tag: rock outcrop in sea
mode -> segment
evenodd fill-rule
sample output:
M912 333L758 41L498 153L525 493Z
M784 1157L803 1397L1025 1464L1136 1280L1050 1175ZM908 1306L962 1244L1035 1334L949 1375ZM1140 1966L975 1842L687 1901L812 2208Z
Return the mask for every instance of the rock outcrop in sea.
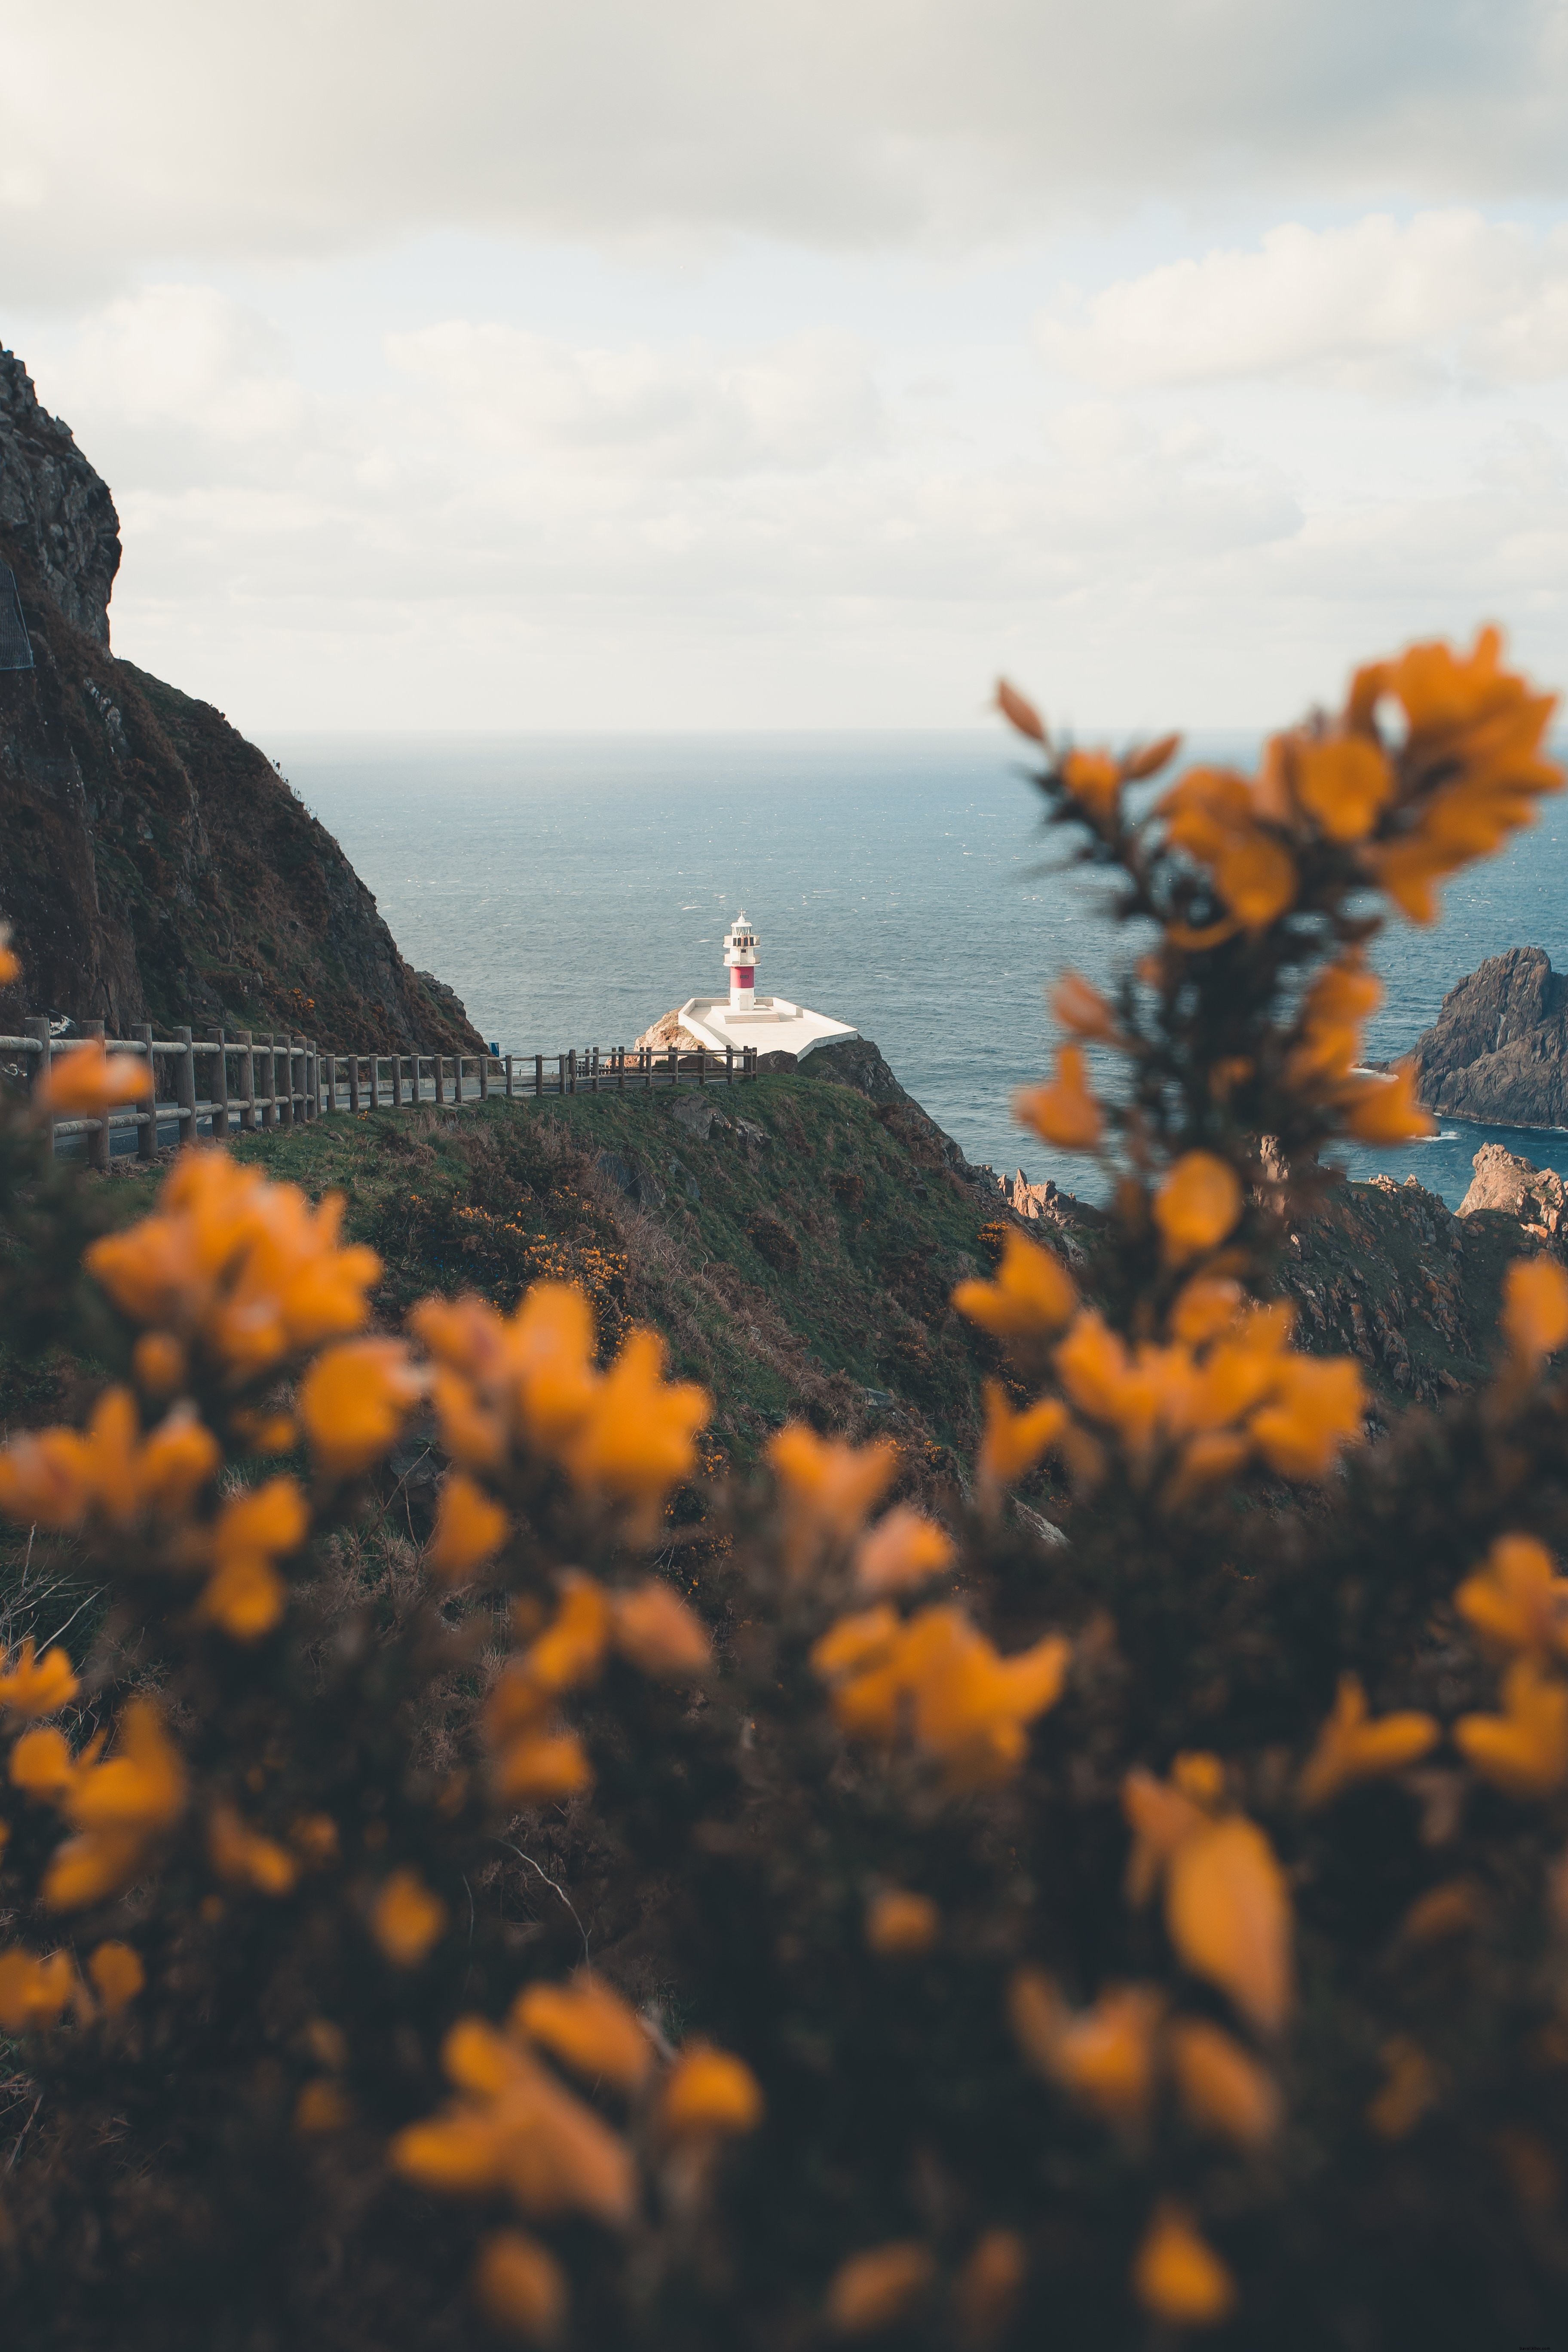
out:
M1414 1057L1418 1095L1429 1108L1484 1123L1542 1128L1568 1126L1568 977L1556 974L1544 950L1523 946L1483 962L1445 995L1437 1021L1418 1040Z
M406 966L369 892L334 840L303 806L268 759L216 711L111 655L108 607L121 551L113 498L64 425L42 408L22 362L0 349L0 560L14 571L35 667L0 671L0 917L10 923L24 969L21 985L0 995L0 1030L12 1033L27 1013L103 1020L114 1034L136 1021L306 1034L329 1045L478 1052L482 1043L450 992L430 988Z

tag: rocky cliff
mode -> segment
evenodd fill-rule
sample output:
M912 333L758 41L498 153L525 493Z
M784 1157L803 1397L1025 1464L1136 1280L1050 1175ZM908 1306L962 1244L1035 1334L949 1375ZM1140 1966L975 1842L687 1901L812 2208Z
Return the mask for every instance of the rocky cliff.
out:
M0 673L0 915L10 923L25 969L20 989L0 996L0 1029L11 1031L28 1012L103 1019L113 1034L133 1021L302 1032L338 1047L385 1043L476 1051L481 1043L454 998L431 989L405 965L371 896L330 834L308 814L268 760L216 711L111 656L107 608L121 551L113 499L65 425L41 408L21 362L0 350L0 560L14 570L35 667Z
M1416 1043L1415 1060L1419 1097L1432 1109L1487 1123L1535 1127L1568 1126L1568 978L1554 973L1545 950L1525 946L1486 961L1446 994L1437 1021Z

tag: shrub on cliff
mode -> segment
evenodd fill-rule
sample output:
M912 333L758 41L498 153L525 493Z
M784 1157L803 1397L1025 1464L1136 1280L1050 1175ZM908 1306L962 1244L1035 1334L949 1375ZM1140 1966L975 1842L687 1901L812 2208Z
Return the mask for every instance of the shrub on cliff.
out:
M690 1604L665 1517L709 1408L635 1328L605 1357L583 1289L542 1282L507 1318L477 1299L426 1301L400 1336L368 1328L374 1255L342 1243L336 1213L214 1151L185 1154L143 1223L90 1243L82 1300L113 1377L79 1427L18 1437L0 1454L0 1509L100 1590L92 1636L16 1642L0 1670L5 1787L0 2026L16 2042L0 2251L6 2323L27 2345L430 2347L475 2338L669 2347L1173 2343L1366 2347L1542 2339L1568 2291L1568 1588L1564 1440L1568 1273L1547 1253L1514 1267L1491 1386L1366 1447L1356 1365L1299 1352L1269 1280L1283 1223L1322 1193L1321 1145L1422 1131L1408 1080L1360 1074L1375 900L1428 920L1441 877L1498 845L1561 780L1538 750L1551 705L1502 669L1490 635L1468 657L1426 646L1358 674L1342 715L1273 740L1257 778L1198 768L1148 793L1174 744L1123 757L1058 747L1016 694L1003 707L1037 750L1047 818L1119 880L1140 950L1109 998L1068 974L1054 1001L1069 1042L1020 1114L1056 1146L1100 1153L1117 1179L1098 1303L1018 1231L955 1304L1008 1350L969 1488L940 1525L899 1500L900 1451L784 1429L765 1483L711 1494L705 1539L727 1558L728 1602L710 1622ZM0 1121L0 1203L31 1253L69 1254L72 1196L36 1185L27 1112ZM426 1415L449 1465L429 1546L399 1542L389 1452ZM1050 1453L1073 1485L1068 1546L1046 1553L1008 1531L1007 1490ZM60 1077L83 1108L129 1082L83 1052ZM47 1324L44 1294L14 1247L3 1277Z

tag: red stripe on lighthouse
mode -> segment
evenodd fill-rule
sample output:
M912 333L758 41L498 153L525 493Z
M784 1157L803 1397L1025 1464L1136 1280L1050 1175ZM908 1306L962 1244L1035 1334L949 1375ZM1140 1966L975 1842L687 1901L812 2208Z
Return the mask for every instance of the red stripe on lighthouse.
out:
M733 983L740 988L752 989L754 984L754 967L744 967L737 966L731 968L731 976Z

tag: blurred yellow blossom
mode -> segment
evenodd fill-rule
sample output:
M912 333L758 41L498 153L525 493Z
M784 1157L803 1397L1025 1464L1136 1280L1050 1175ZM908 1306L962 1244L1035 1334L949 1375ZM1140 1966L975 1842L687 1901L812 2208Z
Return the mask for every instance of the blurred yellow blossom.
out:
M424 1392L425 1382L402 1340L372 1337L347 1341L326 1349L314 1359L299 1387L299 1415L314 1456L322 1470L338 1476L356 1475L384 1456L395 1441L410 1411Z
M1075 2012L1066 2003L1053 1979L1038 1969L1024 1969L1016 1973L1009 1990L1009 2016L1016 2040L1034 2065L1107 2121L1124 2125L1142 2121L1149 2111L1154 2088L1157 2032L1167 2002L1163 1991L1151 1986L1111 1986L1103 1990L1090 2009Z
M208 1822L208 1853L216 1874L230 1885L249 1886L261 1893L279 1897L291 1890L299 1875L300 1863L282 1845L250 1830L232 1806L221 1803L214 1808Z
M1482 1566L1458 1587L1454 1597L1458 1610L1487 1645L1502 1652L1531 1650L1568 1659L1568 1580L1558 1577L1551 1553L1534 1538L1506 1534L1495 1539Z
M53 2025L69 2001L76 1988L75 1972L68 1954L60 1950L41 1960L17 1946L0 1953L0 2030L14 2035Z
M647 1675L685 1680L704 1672L711 1663L712 1644L706 1628L694 1611L659 1579L650 1579L637 1587L609 1595L614 1645L628 1662Z
M812 1650L814 1668L833 1685L832 1707L842 1729L889 1746L906 1722L917 1743L943 1763L950 1787L967 1788L1006 1778L1026 1752L1026 1725L1055 1704L1064 1685L1071 1651L1067 1639L1054 1635L1007 1659L1000 1656L956 1604L928 1607L906 1624L887 1606L838 1621Z
M900 1957L921 1953L935 1944L940 1929L940 1916L936 1905L927 1896L903 1889L883 1889L876 1895L868 1907L865 1931L868 1947L881 1958Z
M39 1102L55 1117L92 1116L153 1095L154 1079L149 1057L132 1052L108 1053L102 1040L94 1038L63 1052L57 1046L48 1075L38 1092Z
M1324 1725L1298 1783L1299 1801L1309 1810L1323 1805L1356 1781L1401 1770L1427 1753L1440 1737L1440 1726L1427 1714L1411 1711L1395 1712L1373 1720L1369 1717L1363 1688L1358 1677L1349 1673L1341 1677L1335 1708Z
M291 1476L282 1475L229 1499L220 1512L205 1542L212 1570L198 1603L198 1614L217 1624L235 1640L253 1641L274 1628L285 1611L288 1590L275 1561L299 1549L309 1529L310 1514L302 1490Z
M1545 1255L1512 1261L1504 1277L1502 1329L1515 1358L1532 1370L1568 1341L1568 1272L1554 1259Z
M751 2070L736 2056L704 2043L694 2043L680 2051L662 2085L658 2106L659 2128L671 2138L696 2138L749 2134L760 2125L763 2112L763 2092Z
M771 1440L766 1452L780 1483L784 1508L786 1552L797 1571L809 1565L823 1543L847 1543L856 1536L898 1472L898 1448L890 1439L879 1439L858 1448L837 1440L821 1438L804 1423L791 1423Z
M161 1712L152 1700L134 1698L128 1701L119 1717L117 1750L102 1761L80 1762L57 1801L78 1833L56 1850L42 1885L43 1900L53 1909L79 1909L117 1893L135 1877L155 1838L181 1817L187 1801L187 1776L183 1759L165 1731Z
M936 2276L936 2260L929 2248L918 2241L889 2242L851 2256L839 2266L829 2284L824 2307L827 2325L837 2334L852 2336L879 2332L910 2313L931 2290Z
M994 1281L967 1280L955 1286L951 1298L957 1311L999 1338L1028 1339L1056 1332L1070 1320L1078 1303L1077 1287L1054 1255L1011 1230L1005 1237L1002 1259Z
M1172 1942L1186 1968L1220 1987L1253 2025L1266 2033L1279 2030L1293 2004L1292 1912L1285 1878L1264 1832L1240 1815L1206 1822L1177 1844L1167 1864L1166 1921Z
M1019 1092L1014 1098L1014 1115L1047 1142L1063 1149L1085 1152L1095 1149L1102 1130L1101 1111L1088 1086L1086 1055L1081 1046L1070 1045L1058 1048L1056 1077L1051 1081Z
M407 1969L418 1965L445 1931L448 1916L445 1905L432 1893L416 1871L405 1867L393 1871L379 1891L371 1912L371 1929L384 1956L395 1966Z
M509 2021L515 2033L535 2042L591 2084L602 2076L627 2094L641 2088L654 2069L654 2046L635 2011L605 1984L584 1970L567 1985L541 1983L527 1987L513 2004Z
M95 1948L88 1961L87 1973L106 2015L114 2016L125 2009L144 1989L146 1980L144 1969L136 1950L121 1939L108 1939Z
M1046 1398L1015 1414L1001 1382L986 1379L983 1385L985 1422L976 1467L984 1498L989 1499L1026 1475L1062 1435L1069 1417L1060 1399Z
M68 1654L58 1645L49 1648L41 1658L36 1658L34 1637L28 1636L8 1658L0 1657L0 1708L27 1719L51 1715L75 1696L79 1686Z
M1230 2271L1198 2231L1187 2212L1174 2202L1162 2202L1138 2251L1131 2281L1139 2302L1154 2317L1173 2326L1186 2327L1215 2326L1229 2316L1237 2303L1237 2289Z
M1206 2020L1180 2019L1168 2028L1167 2047L1179 2096L1190 2122L1220 2134L1245 2149L1266 2146L1278 2133L1283 2116L1283 2104L1276 2079L1224 2029Z
M1504 1675L1502 1687L1503 1712L1500 1715L1468 1714L1458 1720L1453 1730L1454 1741L1474 1771L1510 1796L1529 1801L1552 1794L1568 1778L1568 1686L1542 1671L1533 1655L1518 1656Z
M474 2294L481 2310L494 2326L541 2345L551 2345L561 2337L568 2310L569 2294L565 2273L552 2254L538 2241L513 2229L491 2232L480 2243L474 2269Z
M911 1589L950 1567L956 1554L952 1539L938 1524L906 1504L889 1510L860 1540L855 1551L855 1577L858 1591L869 1597Z
M505 1510L462 1470L449 1471L439 1492L435 1527L426 1554L426 1566L445 1582L459 1583L500 1549L510 1533L510 1522Z
M1240 1217L1243 1202L1239 1181L1228 1164L1208 1152L1194 1150L1184 1154L1172 1168L1154 1196L1153 1217L1163 1234L1167 1259L1177 1265L1215 1247L1229 1234Z

